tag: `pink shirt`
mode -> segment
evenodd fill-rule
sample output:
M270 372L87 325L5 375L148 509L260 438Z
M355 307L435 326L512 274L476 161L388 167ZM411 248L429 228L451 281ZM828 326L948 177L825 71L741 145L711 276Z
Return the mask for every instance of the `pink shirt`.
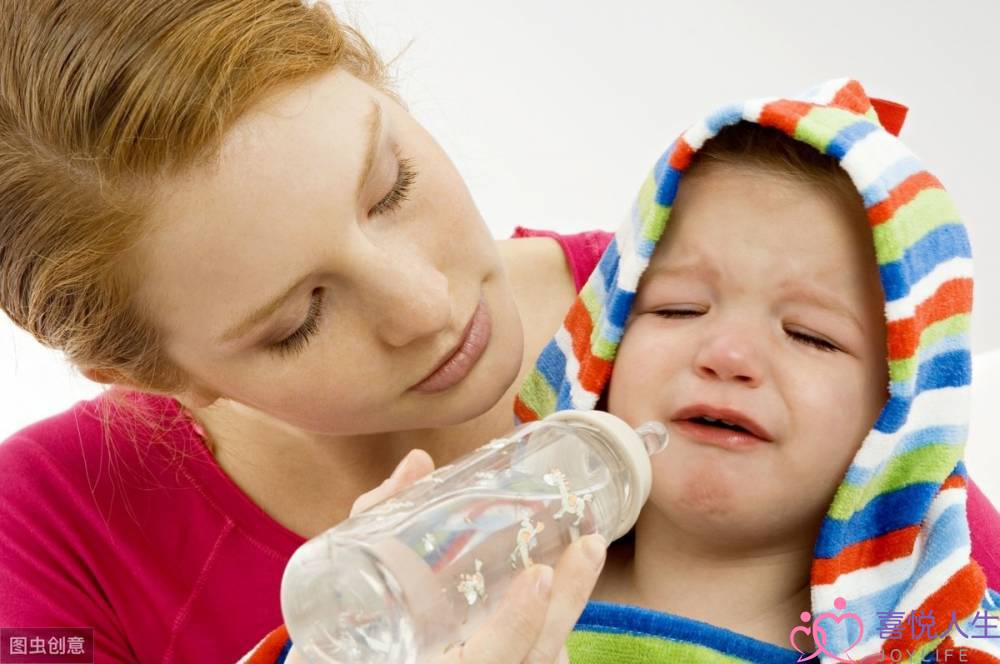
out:
M118 392L144 416L127 411L101 412L112 404L108 396L80 402L68 410L24 428L0 445L0 627L94 627L95 662L231 662L239 659L280 623L279 584L286 562L304 538L282 526L261 509L222 470L203 444L196 425L173 399L134 392ZM970 481L969 512L973 533L973 555L987 570L991 587L1000 588L1000 516ZM611 236L601 231L556 237L563 247L579 291ZM554 234L517 228L514 237ZM101 422L110 422L106 437Z

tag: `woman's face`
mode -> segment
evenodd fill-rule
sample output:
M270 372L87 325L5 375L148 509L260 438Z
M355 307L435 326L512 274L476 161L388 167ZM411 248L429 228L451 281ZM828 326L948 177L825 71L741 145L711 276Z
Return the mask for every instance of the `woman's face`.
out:
M232 399L310 432L345 435L441 426L470 419L495 405L515 379L522 360L523 335L512 293L495 244L456 169L431 136L392 98L343 71L335 70L273 95L239 120L228 133L218 163L210 169L200 167L163 184L153 210L151 230L138 247L143 279L138 294L164 333L168 355L192 378L192 388L179 397L190 405L206 405L218 397ZM464 378L443 390L440 383L418 387L459 345L481 300L490 322L485 348ZM476 316L473 337L484 338L486 316Z

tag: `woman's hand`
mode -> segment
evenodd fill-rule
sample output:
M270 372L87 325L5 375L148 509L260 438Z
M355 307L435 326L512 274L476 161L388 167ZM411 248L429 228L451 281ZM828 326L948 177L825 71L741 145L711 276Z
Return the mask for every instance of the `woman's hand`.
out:
M606 543L600 535L591 535L581 538L568 547L554 569L545 565L535 565L517 575L507 590L499 608L467 641L440 656L434 664L569 664L565 642L584 608L602 569L606 551ZM358 497L351 508L351 516L363 511L401 491L432 471L434 467L432 458L424 450L412 450L399 464L388 479L374 489ZM304 664L293 644L285 664Z

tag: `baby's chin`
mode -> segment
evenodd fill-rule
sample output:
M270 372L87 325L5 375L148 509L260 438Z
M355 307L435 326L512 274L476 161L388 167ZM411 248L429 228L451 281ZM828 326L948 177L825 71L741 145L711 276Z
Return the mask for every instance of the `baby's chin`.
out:
M676 527L679 536L692 537L707 545L736 549L780 545L782 538L801 529L801 519L795 517L788 505L796 499L790 487L775 485L783 479L778 473L741 472L730 464L694 463L681 464L678 471L665 476L661 469L654 473L653 490L644 510L655 512L646 516L657 519L656 512L668 524Z

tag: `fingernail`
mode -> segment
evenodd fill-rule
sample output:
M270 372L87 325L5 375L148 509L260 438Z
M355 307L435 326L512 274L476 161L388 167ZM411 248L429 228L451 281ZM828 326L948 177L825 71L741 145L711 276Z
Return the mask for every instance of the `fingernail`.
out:
M546 565L539 565L540 569L537 575L535 586L535 591L537 595L543 599L547 598L551 588L553 572L552 568Z
M584 536L582 545L586 556L596 569L602 566L606 556L606 542L601 534L596 533L585 537Z

